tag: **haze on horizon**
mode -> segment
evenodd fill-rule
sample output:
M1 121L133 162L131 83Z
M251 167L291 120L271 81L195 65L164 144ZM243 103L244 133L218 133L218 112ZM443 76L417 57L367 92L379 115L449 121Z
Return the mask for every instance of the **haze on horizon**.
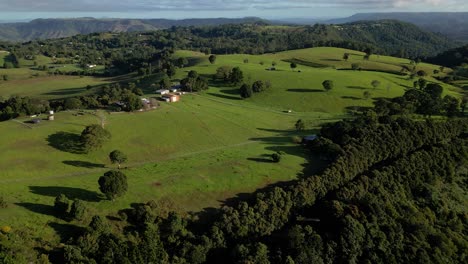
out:
M271 19L292 18L325 18L349 16L355 13L365 12L455 12L468 11L468 1L464 0L319 0L315 1L299 0L286 1L276 0L139 0L135 1L129 0L102 0L98 1L92 0L76 0L71 2L64 0L17 0L13 1L7 0L0 0L0 20L25 20L39 18L72 18L76 17L115 18L167 18L171 19L194 18L227 17L241 17L254 16Z

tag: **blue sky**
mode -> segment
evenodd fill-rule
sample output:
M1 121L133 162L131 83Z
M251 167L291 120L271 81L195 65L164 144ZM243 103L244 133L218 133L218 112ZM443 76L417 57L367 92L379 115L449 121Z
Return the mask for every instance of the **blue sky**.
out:
M94 17L99 18L103 17L148 18L176 18L233 17L257 16L270 19L293 18L341 17L351 15L358 12L388 12L397 11L401 12L412 11L468 11L468 0L462 0L292 0L288 1L276 0L71 0L0 0L0 20L16 19L83 17Z

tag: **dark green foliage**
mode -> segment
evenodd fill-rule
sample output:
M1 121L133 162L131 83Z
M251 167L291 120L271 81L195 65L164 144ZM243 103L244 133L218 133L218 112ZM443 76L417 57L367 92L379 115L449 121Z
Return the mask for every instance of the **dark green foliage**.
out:
M281 161L282 157L283 156L279 153L273 153L271 156L273 162L278 163Z
M87 213L87 209L85 204L83 201L76 199L72 204L70 210L70 217L77 220L83 220L85 217Z
M257 93L261 92L265 90L265 83L263 81L259 80L257 81L255 81L252 85L252 91L256 93Z
M293 62L290 64L290 68L293 70L297 68L297 64Z
M6 120L10 119L15 118L21 115L30 115L39 114L44 112L50 110L50 105L48 101L37 99L33 99L26 97L13 96L3 102L0 101L0 121Z
M301 131L305 129L305 124L303 120L301 119L299 119L295 124L295 128L297 131Z
M185 91L192 92L197 92L201 91L206 90L209 88L208 83L205 78L202 77L197 75L195 71L191 71L190 73L189 71L189 76L181 81L181 85L183 90ZM196 77L190 77L191 76L198 76Z
M240 96L245 99L251 97L253 93L252 86L251 88L248 84L244 84L240 87L239 91L240 89Z
M210 63L213 64L216 62L216 55L210 55L209 58Z
M80 100L76 98L69 98L65 100L64 107L66 109L72 110L76 109L80 109L82 105Z
M353 63L351 66L352 70L359 70L360 68L360 64L356 63Z
M171 88L172 84L169 78L165 77L166 78L161 79L159 83L159 87L162 89L167 89Z
M456 98L450 95L446 95L443 99L443 107L448 117L453 117L459 114L460 112L459 108L460 104L459 100Z
M372 87L375 89L379 87L381 83L379 83L381 82L377 80L373 80L371 83Z
M324 80L326 81L322 82L322 85L325 91L327 91L327 92L333 89L334 87L334 82L331 80Z
M80 137L81 139L82 144L86 151L90 151L95 150L101 148L105 141L109 140L111 137L111 133L106 130L100 126L98 125L90 125L85 128L82 132Z
M113 200L117 197L124 195L128 188L127 179L126 175L119 171L107 171L104 175L100 177L98 181L100 190L108 199Z
M109 154L109 158L113 164L117 163L119 168L120 168L121 164L127 161L127 155L124 153L118 150L114 150Z
M54 206L54 208L60 215L65 216L69 212L70 208L70 202L68 198L63 194L59 194L55 199Z
M244 78L243 73L239 67L234 67L231 72L230 77L230 82L234 84L238 84L242 82Z
M102 216L96 215L97 216L93 216L93 217L89 225L89 226L93 231L100 232L104 232L108 230L109 230L109 223L108 223L106 218Z
M349 59L350 55L349 53L344 53L343 58L343 60L347 61Z

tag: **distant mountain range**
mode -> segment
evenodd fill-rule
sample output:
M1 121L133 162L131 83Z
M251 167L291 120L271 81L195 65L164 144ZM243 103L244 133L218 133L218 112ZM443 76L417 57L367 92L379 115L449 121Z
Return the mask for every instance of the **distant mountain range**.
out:
M79 34L86 34L102 32L121 32L150 31L164 29L174 26L208 26L228 24L255 23L266 22L260 18L250 17L237 19L225 18L193 19L174 20L166 19L103 19L87 18L65 19L38 19L23 23L8 23L0 24L0 40L20 42L36 39L44 39L68 37Z
M397 20L414 24L426 30L433 32L442 34L454 40L468 42L468 12L429 12L425 13L405 12L399 12L397 13L359 13L349 17L322 21L319 23L334 24L339 24L367 20L377 20L388 19Z

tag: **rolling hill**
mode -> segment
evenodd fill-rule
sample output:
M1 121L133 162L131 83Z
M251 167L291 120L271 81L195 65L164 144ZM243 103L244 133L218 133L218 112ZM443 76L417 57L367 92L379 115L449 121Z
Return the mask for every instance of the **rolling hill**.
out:
M0 24L0 40L9 41L17 41L21 42L36 39L41 39L60 38L72 36L80 34L86 34L100 32L123 32L146 31L158 30L172 27L173 26L208 26L228 24L250 23L264 21L259 18L252 17L248 18L230 19L229 18L195 19L174 20L164 19L101 19L87 18L65 19L38 19L24 23L12 23Z
M367 20L373 21L385 19L390 19L402 21L415 24L423 29L436 33L442 34L452 39L465 42L468 42L468 12L425 12L421 13L417 12L397 12L393 13L359 13L349 17L324 21L321 23L338 24Z

